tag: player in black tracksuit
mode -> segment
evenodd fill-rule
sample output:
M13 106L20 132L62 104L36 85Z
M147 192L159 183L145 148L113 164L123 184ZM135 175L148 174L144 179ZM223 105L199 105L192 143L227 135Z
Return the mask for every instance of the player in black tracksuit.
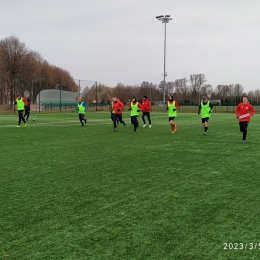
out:
M27 107L26 105L25 107L25 113L24 117L26 120L27 121L28 121L30 114L30 106L31 102L29 98L28 101Z

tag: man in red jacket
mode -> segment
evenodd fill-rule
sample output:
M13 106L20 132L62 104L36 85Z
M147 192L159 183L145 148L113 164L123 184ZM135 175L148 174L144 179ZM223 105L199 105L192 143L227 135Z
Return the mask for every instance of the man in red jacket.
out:
M124 104L118 99L116 98L118 97L113 97L112 99L113 103L112 110L114 111L113 116L114 131L117 131L117 127L116 129L117 123L117 118L121 124L122 123L125 127L125 123L122 119L122 112L124 108Z
M143 127L146 127L146 123L144 117L147 116L149 124L149 128L153 127L152 126L150 116L151 103L150 102L147 98L147 96L144 96L143 98L142 105L143 109L142 118L144 124Z
M243 135L242 143L246 143L247 129L248 125L250 121L250 118L254 115L255 111L252 105L248 103L248 98L247 96L243 96L243 102L238 104L237 108L236 109L236 116L239 121L240 131L241 133L242 131Z

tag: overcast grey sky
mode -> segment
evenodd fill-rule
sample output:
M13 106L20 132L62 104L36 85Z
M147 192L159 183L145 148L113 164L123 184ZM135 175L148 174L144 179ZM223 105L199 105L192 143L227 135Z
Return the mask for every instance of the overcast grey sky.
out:
M260 75L259 71L260 59L260 0L43 0L0 0L1 21L0 26L0 38L15 35L31 49L39 52L49 63L65 69L70 72L72 78L94 80L113 87L119 82L132 85L141 84L143 80L157 84L163 80L164 32L164 25L154 17L158 15L171 15L172 19L167 27L166 67L167 75L167 81L188 77L192 74L202 73L206 75L207 83L215 87L219 84L241 83L247 91L260 88Z

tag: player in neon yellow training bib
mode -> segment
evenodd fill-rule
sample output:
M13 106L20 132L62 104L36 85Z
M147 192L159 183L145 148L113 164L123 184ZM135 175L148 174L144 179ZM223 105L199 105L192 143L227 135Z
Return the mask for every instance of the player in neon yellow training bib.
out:
M132 99L132 103L131 101L130 106L128 110L131 111L131 123L134 127L134 132L135 134L138 126L139 126L138 119L139 112L142 110L142 106L136 99L136 97L133 97Z
M201 114L202 124L204 128L204 133L203 135L205 136L208 129L208 123L210 116L211 118L211 113L213 108L212 104L208 101L207 96L203 96L202 101L200 103L198 113L200 116Z
M79 114L79 120L82 126L84 126L87 122L85 118L84 119L85 115L85 114L88 108L85 102L83 102L81 97L79 97L78 100L78 106L76 110L78 110Z
M21 121L25 122L24 123L25 128L27 125L26 121L23 115L24 109L26 105L27 107L27 100L21 96L18 92L17 97L15 101L15 105L17 105L18 117L18 123L17 127L20 127Z
M173 100L173 96L171 94L169 97L169 101L167 103L166 108L168 111L168 115L171 128L172 132L173 135L177 130L177 126L174 121L176 116L177 116L177 111L179 107L178 103L177 102Z

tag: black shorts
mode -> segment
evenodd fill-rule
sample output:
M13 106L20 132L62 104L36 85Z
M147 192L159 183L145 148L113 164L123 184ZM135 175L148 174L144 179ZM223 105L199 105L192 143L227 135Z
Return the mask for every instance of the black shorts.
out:
M150 112L143 112L142 116L144 117L145 116L149 117L150 116Z
M113 113L113 121L115 121L119 120L120 123L123 123L122 118L122 114L117 114Z
M134 124L132 125L137 124L138 124L138 116L137 115L135 116L131 116L131 124Z
M175 117L169 117L169 121L172 121L170 120L174 121Z
M208 122L209 121L209 117L205 117L207 118L202 118L202 123Z
M250 121L242 121L244 122L239 122L240 131L242 132L247 130L247 129L249 122Z

